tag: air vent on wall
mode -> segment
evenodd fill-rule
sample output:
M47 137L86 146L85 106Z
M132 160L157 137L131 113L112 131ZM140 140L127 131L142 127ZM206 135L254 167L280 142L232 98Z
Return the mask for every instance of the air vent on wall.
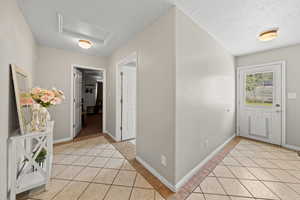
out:
M65 34L69 35L72 37L88 39L94 42L94 43L98 43L104 45L105 45L111 36L110 32L103 29L96 25L92 25L88 23L79 20L71 17L66 17L58 13L57 15L58 21L58 31Z

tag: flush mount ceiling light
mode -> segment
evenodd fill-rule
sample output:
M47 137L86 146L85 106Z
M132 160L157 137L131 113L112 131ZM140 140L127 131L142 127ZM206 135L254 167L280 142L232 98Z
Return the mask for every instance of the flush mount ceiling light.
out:
M78 43L79 46L84 49L88 49L92 47L92 42L88 40L79 40Z
M265 31L259 34L258 39L261 41L270 41L278 37L278 28L274 29L273 29L266 31Z

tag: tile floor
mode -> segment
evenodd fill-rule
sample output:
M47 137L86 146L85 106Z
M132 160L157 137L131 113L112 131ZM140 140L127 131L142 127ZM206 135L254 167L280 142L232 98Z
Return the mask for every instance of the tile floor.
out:
M257 199L280 200L300 200L300 158L295 152L291 151L271 145L250 140L242 139L211 172L186 200L252 200Z
M33 194L29 195L29 199L54 200L120 200L162 200L164 199L145 179L141 174L137 172L118 150L102 136L68 144L61 145L54 148L54 154L51 183L47 186L45 192Z
M102 136L69 144L61 145L54 148L55 152L51 183L47 187L46 192L30 196L30 199L52 200L102 200L160 200L164 199L179 200L252 200L256 199L265 200L300 200L300 158L295 152L267 144L239 138L234 140L209 162L177 193L170 192L134 159L135 153L132 147L132 143L116 143L112 144L107 137Z

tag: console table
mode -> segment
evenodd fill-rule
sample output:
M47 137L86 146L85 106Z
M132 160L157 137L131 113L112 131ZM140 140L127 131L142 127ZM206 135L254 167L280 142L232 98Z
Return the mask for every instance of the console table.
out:
M15 200L17 194L33 189L40 186L45 185L49 182L51 174L52 163L53 155L53 132L54 122L50 121L47 128L44 132L33 132L22 135L17 135L9 137L9 158L8 167L9 171L8 178L9 194L10 200Z

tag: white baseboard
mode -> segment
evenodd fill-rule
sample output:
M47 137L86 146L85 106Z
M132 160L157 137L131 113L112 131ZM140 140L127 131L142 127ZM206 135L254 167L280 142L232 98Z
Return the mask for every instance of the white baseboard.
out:
M288 149L295 150L296 151L300 151L300 147L293 145L286 144L282 145L282 146Z
M211 153L194 168L189 172L176 184L172 184L158 172L153 168L146 162L142 159L140 157L136 156L136 160L139 162L148 170L157 178L167 187L172 191L175 192L180 191L178 190L191 179L201 168L202 167L210 160L225 146L232 140L237 136L234 134L222 144Z
M171 190L171 191L176 192L176 189L173 184L172 184L165 178L153 168L146 162L142 159L140 157L136 156L136 160L141 164L157 178L167 187Z
M203 160L194 168L189 172L179 181L177 183L175 186L176 191L177 191L193 177L205 164L209 161L224 147L232 140L236 137L236 134L234 134L212 152Z
M119 142L121 140L119 140L110 133L111 132L106 131L105 134L109 135L114 141Z
M68 142L73 140L73 138L69 137L68 138L64 138L56 140L55 139L53 143L55 144L64 142Z

